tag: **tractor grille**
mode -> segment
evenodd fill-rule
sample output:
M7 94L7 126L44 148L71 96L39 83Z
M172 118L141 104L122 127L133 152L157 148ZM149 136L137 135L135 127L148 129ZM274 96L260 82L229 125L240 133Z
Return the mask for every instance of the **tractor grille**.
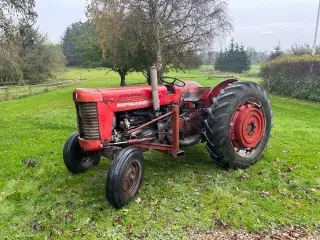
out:
M96 140L100 139L99 128L98 120L97 105L96 103L77 103L77 109L78 121L80 137L81 137L88 140Z

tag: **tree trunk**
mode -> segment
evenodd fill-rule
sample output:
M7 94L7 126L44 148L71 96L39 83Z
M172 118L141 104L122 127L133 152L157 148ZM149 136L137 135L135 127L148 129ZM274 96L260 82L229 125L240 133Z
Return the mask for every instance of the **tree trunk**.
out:
M121 80L120 86L126 86L126 73L122 71L118 72L120 76Z
M148 85L151 85L151 81L150 72L150 67L147 71L147 77L146 75Z

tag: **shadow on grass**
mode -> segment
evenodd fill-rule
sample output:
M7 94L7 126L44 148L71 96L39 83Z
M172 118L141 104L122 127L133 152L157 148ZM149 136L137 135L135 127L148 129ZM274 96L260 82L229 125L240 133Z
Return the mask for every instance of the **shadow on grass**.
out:
M203 145L201 144L193 147L185 148L185 157L181 159L176 159L170 156L155 151L151 151L144 153L145 161L145 176L144 185L152 185L157 188L161 188L167 184L168 179L179 179L183 182L187 182L189 176L195 173L198 175L206 175L209 173L214 175L228 172L226 170L215 165L206 152ZM69 174L65 169L65 178L64 180L67 185L63 194L68 195L71 189L79 189L73 194L77 194L77 199L90 199L91 204L102 206L110 210L112 207L106 202L105 195L105 187L108 170L112 162L111 160L102 158L100 165L85 173L80 175ZM142 192L145 191L144 194L151 195L151 197L158 197L149 188L147 189L142 188ZM190 188L191 193L194 191Z

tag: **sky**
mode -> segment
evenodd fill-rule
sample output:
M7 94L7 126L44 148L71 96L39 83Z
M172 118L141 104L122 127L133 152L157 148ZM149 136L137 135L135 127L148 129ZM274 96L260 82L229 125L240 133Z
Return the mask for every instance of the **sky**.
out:
M214 43L214 49L219 49L227 44L232 37L238 42L242 43L246 46L253 47L258 50L270 50L280 42L283 48L288 49L292 44L296 44L308 43L312 45L314 36L319 0L228 0L229 6L229 15L231 16L234 27L234 31L227 37ZM36 8L39 15L37 25L43 33L47 33L50 41L55 42L59 42L64 31L71 23L81 20L86 20L85 9L87 0L36 0L37 4ZM318 40L320 44L320 32Z

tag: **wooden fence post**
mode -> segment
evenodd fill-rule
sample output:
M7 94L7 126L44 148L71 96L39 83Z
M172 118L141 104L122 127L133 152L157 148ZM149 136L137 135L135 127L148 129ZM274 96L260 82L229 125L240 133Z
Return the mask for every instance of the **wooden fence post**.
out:
M9 94L8 87L6 87L5 95L5 99L8 100L9 96Z

